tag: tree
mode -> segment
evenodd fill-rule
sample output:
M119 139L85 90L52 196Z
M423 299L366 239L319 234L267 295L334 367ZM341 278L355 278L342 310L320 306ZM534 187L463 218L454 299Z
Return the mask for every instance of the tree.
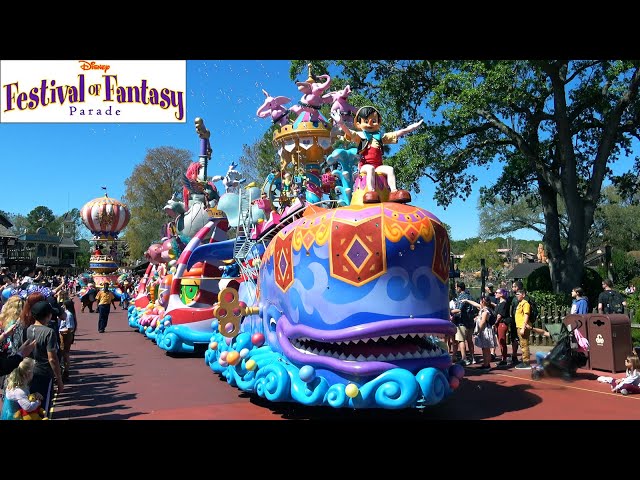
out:
M471 245L464 253L464 257L460 262L460 270L479 270L481 267L481 259L485 258L485 266L490 269L497 269L502 268L503 263L502 258L497 251L499 244L495 241L489 241L485 242L481 242Z
M7 212L0 210L0 214L1 213L13 224L9 229L13 235L19 236L27 231L29 225L25 215L18 214Z
M76 268L83 270L87 270L89 267L90 258L91 254L91 247L90 242L86 239L82 238L77 241L78 249L76 256Z
M239 163L240 169L244 176L249 182L254 181L261 186L270 172L279 169L279 159L277 150L273 143L273 132L278 128L277 125L272 125L264 134L261 138L251 145L243 144L243 153L239 159Z
M60 226L60 223L51 209L45 206L37 206L27 214L26 219L28 223L28 233L35 233L38 228L42 227L46 228L50 235L55 235Z
M130 209L131 218L123 236L128 245L131 259L140 258L150 245L161 238L161 227L170 220L163 211L163 207L173 194L182 191L182 179L187 168L192 161L192 154L187 150L164 146L147 150L144 160L134 168L130 177L125 180L125 192L123 199Z
M528 229L537 232L541 239L544 235L544 218L542 209L538 198L532 195L513 200L510 204L505 203L502 199L496 198L491 202L479 202L480 222L480 237L486 239L501 235L508 235L513 232L522 229ZM561 216L561 220L565 220L565 222L561 222L561 234L566 241L566 216ZM562 209L562 203L559 198L558 208Z
M640 82L640 61L583 60L451 61L371 61L340 60L318 62L317 74L334 66L342 69L342 75L355 90L361 90L380 105L387 130L392 130L424 115L427 108L435 115L421 132L408 137L388 163L396 168L399 183L419 192L419 180L426 175L436 184L435 198L440 205L448 206L455 197L467 198L477 177L467 170L471 166L501 165L495 183L481 191L482 200L489 202L498 196L508 205L521 196L539 195L544 217L544 241L549 260L554 291L570 291L581 279L588 235L604 179L612 176L610 165L631 152L631 137L640 138L639 124L640 106L637 93ZM565 202L567 218L567 243L562 242L558 197ZM291 74L301 70L302 62L292 62ZM633 177L621 175L618 179L632 183Z
M632 199L622 197L615 186L606 186L602 192L602 200L596 210L592 236L595 240L594 245L601 245L607 243L613 246L616 251L627 252L640 249L640 205L634 203Z

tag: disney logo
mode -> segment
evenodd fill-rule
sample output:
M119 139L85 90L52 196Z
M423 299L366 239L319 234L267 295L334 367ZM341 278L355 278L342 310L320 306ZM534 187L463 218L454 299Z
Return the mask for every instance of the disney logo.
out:
M80 68L83 70L101 70L106 73L111 67L109 66L111 65L102 65L98 64L94 61L88 62L90 61L80 60Z

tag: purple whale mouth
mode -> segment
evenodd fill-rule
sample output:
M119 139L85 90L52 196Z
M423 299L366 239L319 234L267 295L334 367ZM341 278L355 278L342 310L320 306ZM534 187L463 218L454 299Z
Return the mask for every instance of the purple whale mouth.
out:
M404 318L379 321L336 330L322 330L299 324L291 324L286 317L281 317L277 323L276 329L279 342L285 355L295 363L328 369L345 374L359 376L368 376L375 375L394 368L404 368L413 372L426 367L447 368L451 362L448 352L434 335L438 334L451 335L455 334L455 326L448 320L429 318Z

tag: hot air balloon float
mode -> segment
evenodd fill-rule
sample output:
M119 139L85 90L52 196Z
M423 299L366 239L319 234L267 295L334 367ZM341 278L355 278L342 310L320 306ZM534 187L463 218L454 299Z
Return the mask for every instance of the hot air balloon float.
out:
M93 235L94 249L90 258L89 267L92 273L92 281L99 289L108 282L118 299L120 293L116 287L120 274L117 273L121 259L121 251L118 247L119 240L118 235L128 224L130 217L128 206L116 199L110 198L106 192L105 195L87 202L81 209L80 214L83 222Z

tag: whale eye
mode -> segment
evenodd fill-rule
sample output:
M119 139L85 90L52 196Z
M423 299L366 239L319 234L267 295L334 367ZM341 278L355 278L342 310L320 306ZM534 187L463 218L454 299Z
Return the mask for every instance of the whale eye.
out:
M269 322L269 327L270 331L274 332L276 331L276 327L277 321L276 319L272 317Z

